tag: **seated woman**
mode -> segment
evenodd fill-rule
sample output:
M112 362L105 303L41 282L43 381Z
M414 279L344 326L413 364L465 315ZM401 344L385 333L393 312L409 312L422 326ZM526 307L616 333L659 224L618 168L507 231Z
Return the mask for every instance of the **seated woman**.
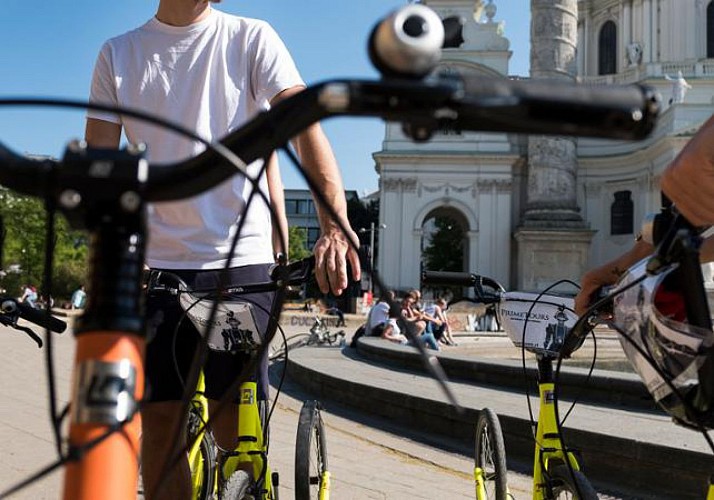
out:
M414 308L417 298L414 294L410 292L402 300L401 320L406 328L411 328L413 332L419 340L428 347L435 350L440 350L438 343L431 332L426 331L427 322L424 318L422 313Z

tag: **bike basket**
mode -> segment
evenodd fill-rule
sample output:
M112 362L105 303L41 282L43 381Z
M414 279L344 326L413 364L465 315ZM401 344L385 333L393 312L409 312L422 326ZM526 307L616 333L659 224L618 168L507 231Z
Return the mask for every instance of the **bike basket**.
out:
M562 347L566 336L578 318L573 311L574 302L573 298L550 295L540 295L535 293L521 292L505 292L502 297L497 309L499 321L502 326L515 346L524 348L532 353L556 356Z
M180 294L179 300L182 308L201 335L206 336L206 341L210 350L228 352L246 352L256 350L262 342L262 338L258 333L251 303L236 301L223 301L218 304L216 312L209 328L210 315L215 303L212 299L204 299L187 292Z
M707 353L713 342L711 331L686 323L686 308L681 296L668 278L676 268L674 266L662 273L647 278L614 298L614 323L621 335L620 341L626 356L657 403L675 419L690 426L699 423L710 428L714 426L714 402L698 396L700 381L699 370L707 359ZM631 268L618 284L617 288L622 288L646 274L647 258ZM687 411L681 397L690 402L690 411ZM665 378L677 389L679 396L672 389Z

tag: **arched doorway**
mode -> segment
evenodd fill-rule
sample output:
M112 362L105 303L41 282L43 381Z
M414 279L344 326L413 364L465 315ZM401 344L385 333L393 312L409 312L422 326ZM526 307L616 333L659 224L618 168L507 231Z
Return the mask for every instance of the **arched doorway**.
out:
M424 219L422 226L421 251L421 270L450 271L461 272L468 270L469 260L469 222L462 212L452 207L439 207L430 211Z

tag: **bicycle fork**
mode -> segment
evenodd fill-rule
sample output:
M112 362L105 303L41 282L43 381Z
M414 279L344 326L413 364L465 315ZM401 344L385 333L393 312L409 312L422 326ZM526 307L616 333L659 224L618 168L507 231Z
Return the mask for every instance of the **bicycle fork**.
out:
M238 445L235 451L228 454L223 463L222 472L224 479L229 478L232 473L239 469L251 468L253 478L258 489L256 498L274 499L277 495L273 487L271 470L268 465L257 399L257 382L246 382L241 385L240 392L240 399L238 409Z
M480 467L474 467L475 498L478 500L487 499L487 494L485 489L484 470Z

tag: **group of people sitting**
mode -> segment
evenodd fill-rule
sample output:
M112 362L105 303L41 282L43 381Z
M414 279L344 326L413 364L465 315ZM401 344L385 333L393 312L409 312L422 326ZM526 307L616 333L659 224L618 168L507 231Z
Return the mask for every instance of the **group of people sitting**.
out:
M447 303L445 299L439 298L432 304L422 308L421 303L421 293L417 290L411 290L402 298L399 310L390 306L396 299L394 292L389 291L370 309L365 327L365 336L377 336L396 343L405 344L410 343L405 331L410 328L419 340L427 347L439 351L441 345L457 345L453 338L446 315Z

